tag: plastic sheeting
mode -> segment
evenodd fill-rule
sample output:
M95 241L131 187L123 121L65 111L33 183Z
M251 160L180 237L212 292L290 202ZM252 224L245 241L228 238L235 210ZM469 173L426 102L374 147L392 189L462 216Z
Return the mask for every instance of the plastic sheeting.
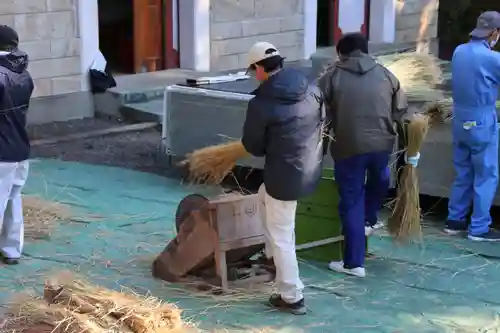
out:
M185 311L185 317L205 329L223 328L230 332L254 332L249 329L273 328L268 332L343 332L482 332L499 330L498 317L500 294L499 268L500 246L496 244L475 244L462 239L445 237L428 227L425 247L395 247L387 237L381 235L370 238L370 249L377 257L367 261L367 279L348 278L330 272L321 264L302 262L300 267L305 285L306 302L310 310L309 316L294 316L269 310L265 305L268 294L264 287L252 291L246 290L235 296L202 296L180 286L168 285L153 279L149 269L153 260L173 235L175 210L179 201L188 193L201 192L206 194L219 190L189 187L181 184L176 180L117 168L42 160L33 163L31 175L25 192L72 205L75 215L74 222L59 224L49 241L28 242L25 249L26 257L18 267L2 267L0 278L0 295L5 299L14 291L34 287L40 292L45 274L66 269L79 273L93 281L115 289L127 286L141 293L150 293L166 301L177 302Z

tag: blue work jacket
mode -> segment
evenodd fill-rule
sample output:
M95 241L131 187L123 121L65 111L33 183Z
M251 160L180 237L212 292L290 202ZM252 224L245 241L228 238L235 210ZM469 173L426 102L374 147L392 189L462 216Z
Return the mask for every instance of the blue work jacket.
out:
M452 72L453 116L453 128L454 140L473 145L486 144L495 138L498 132L496 108L496 104L500 82L500 53L493 51L485 40L473 40L461 45L456 48L451 62Z

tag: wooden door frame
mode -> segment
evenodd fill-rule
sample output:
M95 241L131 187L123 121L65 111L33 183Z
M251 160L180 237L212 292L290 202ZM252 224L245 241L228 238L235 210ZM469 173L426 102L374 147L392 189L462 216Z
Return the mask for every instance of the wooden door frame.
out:
M160 38L161 48L161 56L159 60L160 64L158 64L154 71L162 70L179 67L179 52L174 48L173 41L173 34L174 30L173 23L173 0L161 0L161 6L160 10L161 16L159 29L161 34ZM140 15L134 15L134 41L137 40L146 39L146 36L142 36L148 31L141 31L141 29L136 29L136 24L141 25L145 24L144 20L145 18ZM144 56L142 49L137 47L138 44L134 43L134 68L137 73L140 69ZM133 5L135 9L140 4L148 0L133 0ZM142 21L137 21L138 18Z

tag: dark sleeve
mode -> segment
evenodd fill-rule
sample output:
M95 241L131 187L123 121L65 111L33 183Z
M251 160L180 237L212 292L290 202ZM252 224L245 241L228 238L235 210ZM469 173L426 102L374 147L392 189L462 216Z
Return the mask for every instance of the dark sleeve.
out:
M2 100L4 96L6 84L6 78L4 74L0 74L0 100ZM0 110L0 111L4 111L5 110Z
M332 79L333 70L330 69L321 76L318 80L318 86L322 94L323 100L326 116L326 123L329 131L331 128L332 121L335 117L333 116L335 111L333 106L334 104L334 91L332 86L331 77Z
M405 131L406 125L412 118L414 114L414 109L409 107L405 93L403 89L400 84L400 81L389 70L384 68L389 79L391 83L392 89L392 116L393 120L396 124L398 132L401 138L405 138Z
M257 106L258 102L254 97L249 103L247 108L246 117L243 128L242 143L248 153L258 157L265 156L266 152L266 139L267 125L262 113L262 109Z

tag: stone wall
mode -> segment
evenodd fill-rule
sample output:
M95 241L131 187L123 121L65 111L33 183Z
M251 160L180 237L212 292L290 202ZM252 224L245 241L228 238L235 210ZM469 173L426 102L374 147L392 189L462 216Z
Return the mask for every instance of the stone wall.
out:
M247 68L247 53L253 44L258 41L267 41L275 45L287 59L291 61L301 59L303 55L303 39L304 27L303 2L308 0L211 0L210 8L211 70L225 70Z
M396 29L396 43L411 43L418 42L425 43L430 40L437 38L438 24L438 10L439 0L397 0L397 6Z
M29 54L30 61L28 69L35 80L35 91L33 97L57 95L81 91L83 87L80 65L80 41L78 37L77 14L77 0L0 0L0 24L6 24L13 27L20 35L20 48Z

